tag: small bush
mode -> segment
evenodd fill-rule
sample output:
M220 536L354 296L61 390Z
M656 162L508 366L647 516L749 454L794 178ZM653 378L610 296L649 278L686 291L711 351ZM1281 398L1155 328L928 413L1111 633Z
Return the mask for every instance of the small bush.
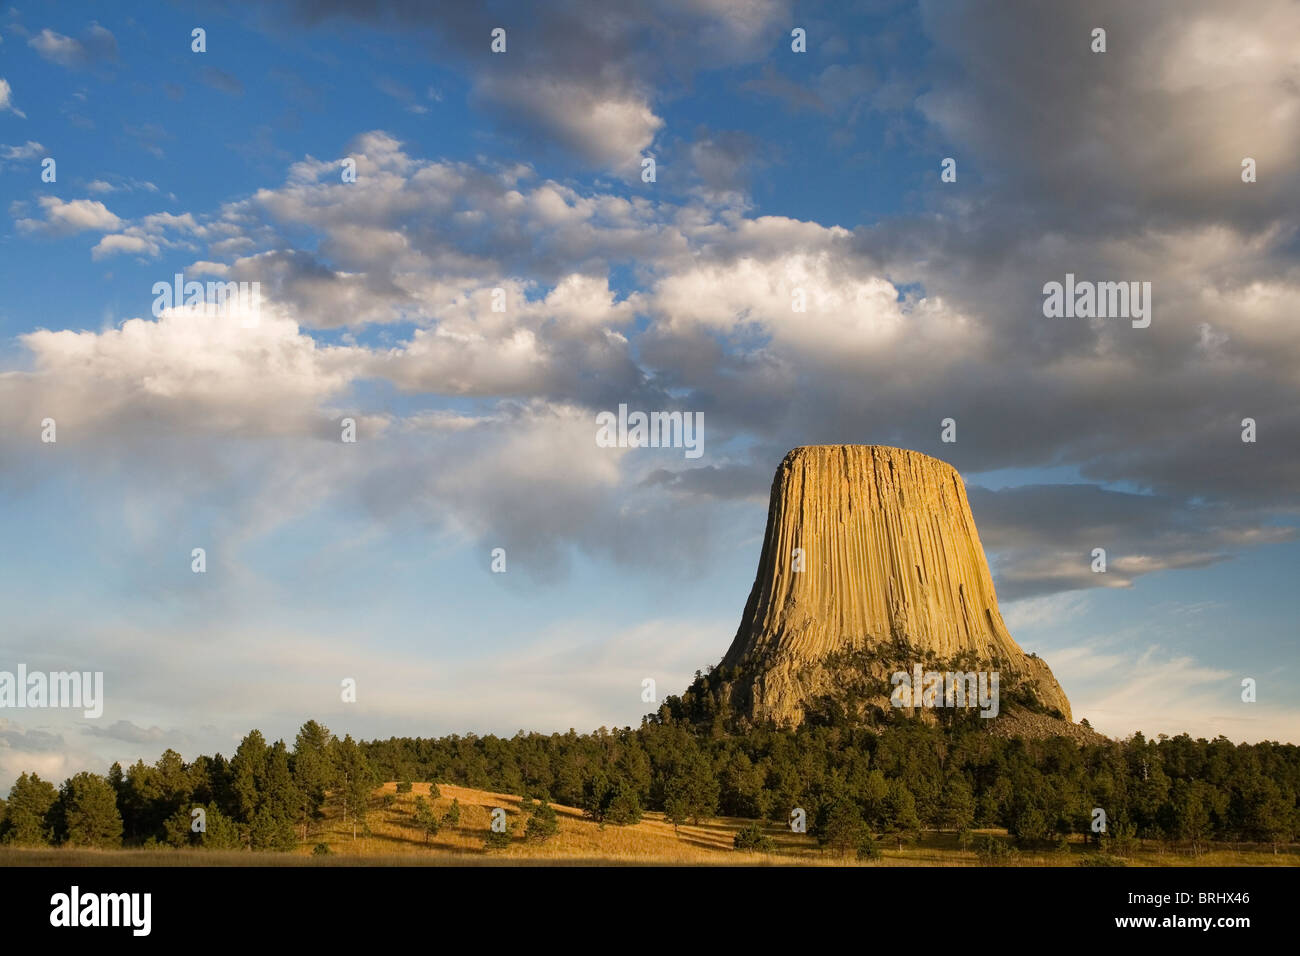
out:
M870 833L865 833L857 848L857 856L859 860L877 860L881 858L882 854L880 849L875 839Z
M986 866L999 866L1009 864L1014 857L1015 851L1008 843L991 835L984 834L977 837L972 844L981 865Z
M410 780L404 780L397 784L396 790L399 794L412 792L413 784Z
M554 809L544 800L533 805L525 830L524 836L526 840L537 842L544 842L557 834L559 829L557 815Z
M321 856L332 855L333 852L327 843L321 842L316 844L313 850L313 856Z
M735 834L733 841L734 849L740 851L770 853L775 850L774 840L764 833L759 823L755 822L746 825Z

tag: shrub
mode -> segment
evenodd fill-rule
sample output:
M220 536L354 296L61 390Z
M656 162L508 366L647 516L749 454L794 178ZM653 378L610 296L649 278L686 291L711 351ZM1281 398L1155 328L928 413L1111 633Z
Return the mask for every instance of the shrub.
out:
M1015 855L1015 851L1007 842L990 835L985 834L977 836L973 843L973 847L982 866L997 866L1010 864Z
M499 831L489 829L484 840L484 848L489 851L494 850L499 850L508 848L511 842L511 825L508 823L505 830Z
M745 825L735 835L733 841L734 849L741 851L767 853L772 853L775 849L775 844L771 837L764 833L760 824L756 822Z
M526 840L537 842L543 842L558 834L558 820L555 810L544 800L534 804L526 826L524 835Z
M882 857L882 853L875 839L869 832L865 832L857 848L857 856L859 860L877 860Z

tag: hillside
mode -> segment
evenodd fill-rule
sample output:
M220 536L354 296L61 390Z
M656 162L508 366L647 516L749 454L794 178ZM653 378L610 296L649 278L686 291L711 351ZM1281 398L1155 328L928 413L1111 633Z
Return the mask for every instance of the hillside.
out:
M823 850L812 836L796 834L784 827L766 823L764 831L775 843L771 853L737 852L732 846L736 832L752 821L736 818L713 818L675 828L659 813L647 813L637 825L600 827L575 808L556 806L560 832L542 844L522 840L521 797L444 784L432 806L441 817L456 799L462 808L459 826L444 828L427 842L414 824L415 797L428 796L429 784L415 783L410 793L397 794L397 783L389 782L373 791L368 818L371 833L353 838L351 828L332 807L297 849L288 853L156 848L111 850L0 847L0 866L169 866L296 866L630 865L963 866L989 865L972 849L962 846L956 833L927 830L901 848L891 842L881 842L881 858L869 862ZM1190 855L1146 842L1120 862L1129 866L1300 866L1300 845L1285 846L1277 855L1264 846L1246 844ZM1053 848L1018 852L1003 862L1019 866L1079 866L1098 857L1096 849L1078 837L1070 842L1068 852ZM496 806L506 810L513 832L509 848L489 851L483 847L491 812ZM1005 841L1005 830L988 829L971 832ZM316 855L312 849L321 842L329 845L330 855ZM396 798L384 808L385 794Z

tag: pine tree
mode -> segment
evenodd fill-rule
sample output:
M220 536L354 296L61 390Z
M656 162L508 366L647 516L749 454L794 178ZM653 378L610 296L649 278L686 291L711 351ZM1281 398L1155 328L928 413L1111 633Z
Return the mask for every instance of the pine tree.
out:
M689 807L684 797L679 793L675 793L665 798L664 809L665 816L673 825L675 834L679 833L679 827L686 822L689 816Z
M816 824L816 836L819 844L840 857L859 848L870 835L858 806L849 799L842 797L823 805L819 812Z
M47 845L53 841L53 829L48 818L58 796L57 792L51 783L41 780L38 775L23 773L11 788L4 821L0 834L0 840L10 845Z
M708 757L697 751L680 764L665 786L665 804L671 799L685 805L687 814L697 826L703 818L711 816L716 812L719 793L719 786Z
M66 780L61 789L52 812L57 836L65 845L108 848L120 847L123 829L122 819L116 804L116 795L106 779L98 775L83 771Z
M733 838L733 849L744 852L751 852L772 853L775 849L775 844L771 837L764 833L762 826L756 822L751 822L740 829Z
M344 821L351 821L354 841L359 823L364 828L369 797L374 785L374 776L365 754L349 734L341 741L335 739L333 749L333 763Z
M533 806L525 828L525 839L534 842L544 842L557 834L559 830L557 813L544 798Z
M436 836L440 828L441 824L427 800L422 796L416 796L415 801L414 819L417 826L425 835L425 844L431 836Z
M444 818L444 823L452 827L457 827L460 821L461 811L458 798L453 798L452 803L447 812Z
M289 755L285 744L281 739L273 745L268 755L266 777L263 789L263 804L270 817L270 848L282 850L292 849L297 839L294 835L294 824L302 804L302 798L290 771Z
M916 835L922 826L916 810L915 801L908 787L899 779L889 780L889 785L885 803L885 830L894 836L900 851L904 841Z
M242 740L231 762L232 788L239 820L249 824L262 801L261 791L266 779L269 749L261 732L255 729Z
M164 823L164 839L167 844L177 848L186 847L197 843L200 835L193 832L191 808L185 807L179 807Z
M295 815L302 830L302 838L304 842L308 839L308 830L311 822L317 818L326 800L327 792L334 784L333 764L330 758L331 732L325 727L313 720L302 725L296 737L292 758L292 770L299 797Z
M206 809L205 831L200 834L199 843L206 849L238 849L245 846L246 842L237 824L227 816L214 804L210 804Z
M512 839L513 821L507 821L504 829L499 831L489 828L484 839L484 849L489 850L497 850L509 848Z
M252 850L289 851L295 847L297 840L293 825L288 817L278 814L273 810L271 805L267 803L260 807L255 813L249 825L249 842Z

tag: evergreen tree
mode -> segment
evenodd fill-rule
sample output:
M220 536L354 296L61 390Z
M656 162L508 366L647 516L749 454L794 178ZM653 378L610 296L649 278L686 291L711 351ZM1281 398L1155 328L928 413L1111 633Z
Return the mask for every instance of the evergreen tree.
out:
M358 825L365 827L368 801L375 783L374 775L366 756L349 734L341 741L335 739L333 749L334 774L338 782L338 791L344 822L352 822L352 834L355 841Z
M484 848L487 850L499 850L508 848L511 842L513 826L513 821L507 821L506 825L504 830L499 831L489 828L484 839Z
M961 831L970 827L974 820L975 806L974 795L964 777L959 774L954 774L948 779L943 792L943 810L940 823L948 830Z
M53 828L48 818L58 796L57 792L52 784L39 778L35 773L30 774L23 773L12 786L7 804L5 819L0 831L0 840L10 845L48 845L53 840Z
M331 733L327 728L312 719L301 726L296 737L292 758L292 771L299 799L295 814L297 822L302 828L302 838L304 842L308 839L308 827L319 815L326 800L327 792L334 784L332 762L330 756Z
M664 815L673 825L675 834L679 832L680 826L686 822L690 815L690 808L685 798L679 793L674 793L665 798L664 805Z
M716 812L719 792L719 786L708 758L696 750L676 770L665 785L665 804L669 800L679 801L685 805L686 811L694 823L698 825L702 819L711 816Z
M247 842L234 821L223 813L215 803L206 806L206 830L199 835L199 844L208 849L238 849L244 847Z
M292 776L288 751L284 742L280 740L271 747L266 764L266 777L263 785L262 806L267 812L270 821L262 825L270 842L267 848L282 850L292 849L297 840L294 835L294 825L301 811L303 799Z
M557 813L544 798L533 807L529 816L524 835L526 840L536 842L544 842L557 834L559 830Z
M70 846L113 848L121 846L123 826L113 789L104 777L83 771L66 780L61 789L51 814L57 838L63 843Z
M921 822L917 813L914 800L908 787L900 779L892 779L889 783L885 804L885 831L893 836L900 851L906 840L913 838L920 830Z
M858 849L871 835L857 805L847 798L838 798L820 808L816 825L816 833L818 844L838 856L843 856Z
M756 822L748 824L740 829L733 838L733 848L739 851L750 852L772 853L775 849L775 844L771 837L764 833L762 826Z
M642 816L642 808L635 788L629 781L621 781L614 786L612 793L603 811L602 820L619 826L638 824Z
M436 836L440 828L441 824L428 801L422 796L416 796L415 801L414 820L418 829L424 833L426 844L431 836Z
M168 845L179 848L198 844L201 834L192 831L193 819L190 807L179 807L164 823L164 840Z
M266 780L269 749L261 732L255 729L242 740L230 764L232 787L238 819L245 823L251 823L253 817L262 802L262 789Z
M277 813L269 802L256 809L249 826L249 844L253 850L282 851L290 851L296 846L297 840L293 825L288 817Z

